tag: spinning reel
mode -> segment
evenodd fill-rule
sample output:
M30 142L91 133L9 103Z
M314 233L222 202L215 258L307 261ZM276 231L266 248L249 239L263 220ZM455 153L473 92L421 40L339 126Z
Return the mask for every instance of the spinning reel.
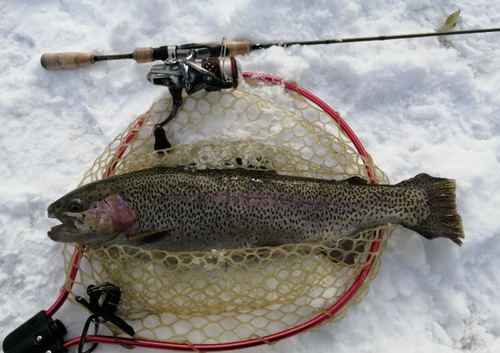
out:
M208 49L202 46L194 46L188 49L184 48L180 49L174 46L167 50L168 58L162 64L154 65L147 75L148 81L156 85L167 86L172 97L173 106L169 116L163 121L155 125L154 130L155 142L154 149L158 150L172 147L167 139L163 127L174 118L178 110L183 103L182 94L184 89L188 95L190 95L203 89L207 91L215 91L232 88L237 88L238 84L238 77L241 72L237 63L234 57L227 58L223 55L226 51L226 42L224 38L222 45L222 49L219 57L213 57Z

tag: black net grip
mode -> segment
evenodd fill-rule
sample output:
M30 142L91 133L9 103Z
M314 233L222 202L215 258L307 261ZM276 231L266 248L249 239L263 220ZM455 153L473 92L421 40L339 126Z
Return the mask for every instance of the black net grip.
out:
M67 332L65 327L60 320L54 320L50 317L46 315L46 311L42 310L23 324L9 334L5 339L3 343L3 351L6 353L45 353L49 351L52 353L64 353L69 351L63 345L63 337Z

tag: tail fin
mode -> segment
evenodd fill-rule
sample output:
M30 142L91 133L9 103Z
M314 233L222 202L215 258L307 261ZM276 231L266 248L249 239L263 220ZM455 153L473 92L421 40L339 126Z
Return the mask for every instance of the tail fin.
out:
M456 185L453 179L436 178L425 174L419 174L413 178L399 183L398 186L408 186L420 188L425 191L428 197L428 204L430 208L430 215L423 221L416 225L408 227L428 239L442 237L447 238L461 246L464 235L461 218L458 214L456 208Z

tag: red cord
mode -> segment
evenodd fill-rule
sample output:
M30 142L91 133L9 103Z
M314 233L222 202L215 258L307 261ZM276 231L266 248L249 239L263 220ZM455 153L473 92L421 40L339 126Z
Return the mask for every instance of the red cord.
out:
M103 175L102 178L103 179L109 176L116 167L116 166L121 158L125 152L128 146L127 144L134 138L137 132L139 127L141 127L144 121L144 118L141 118L129 132L129 133L125 139L125 142L120 145L117 150L115 157L111 160L109 164L110 164ZM146 114L150 113L148 111Z
M53 305L46 312L46 316L51 316L60 309L69 295L69 292L67 288L63 288L63 289L59 297ZM70 289L72 288L74 280L78 271L78 265L81 255L79 249L77 248L74 253L71 265L72 266L69 275L69 279L71 280L70 285Z

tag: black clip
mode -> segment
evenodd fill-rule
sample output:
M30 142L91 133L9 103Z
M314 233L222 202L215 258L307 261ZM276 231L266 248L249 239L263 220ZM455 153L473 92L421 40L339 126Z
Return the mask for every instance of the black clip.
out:
M103 322L109 321L129 335L134 336L136 331L122 319L115 314L121 297L121 292L120 288L110 283L106 283L100 286L90 285L87 289L87 293L90 298L90 303L80 296L75 297L75 300L79 303L84 306L95 315L101 318ZM104 298L101 305L99 301L104 293Z
M46 315L46 311L42 310L37 314L20 326L6 337L3 343L3 351L6 353L45 353L49 351L53 353L65 353L69 351L63 345L64 342L63 337L67 332L65 327L60 320L54 320L50 317Z

